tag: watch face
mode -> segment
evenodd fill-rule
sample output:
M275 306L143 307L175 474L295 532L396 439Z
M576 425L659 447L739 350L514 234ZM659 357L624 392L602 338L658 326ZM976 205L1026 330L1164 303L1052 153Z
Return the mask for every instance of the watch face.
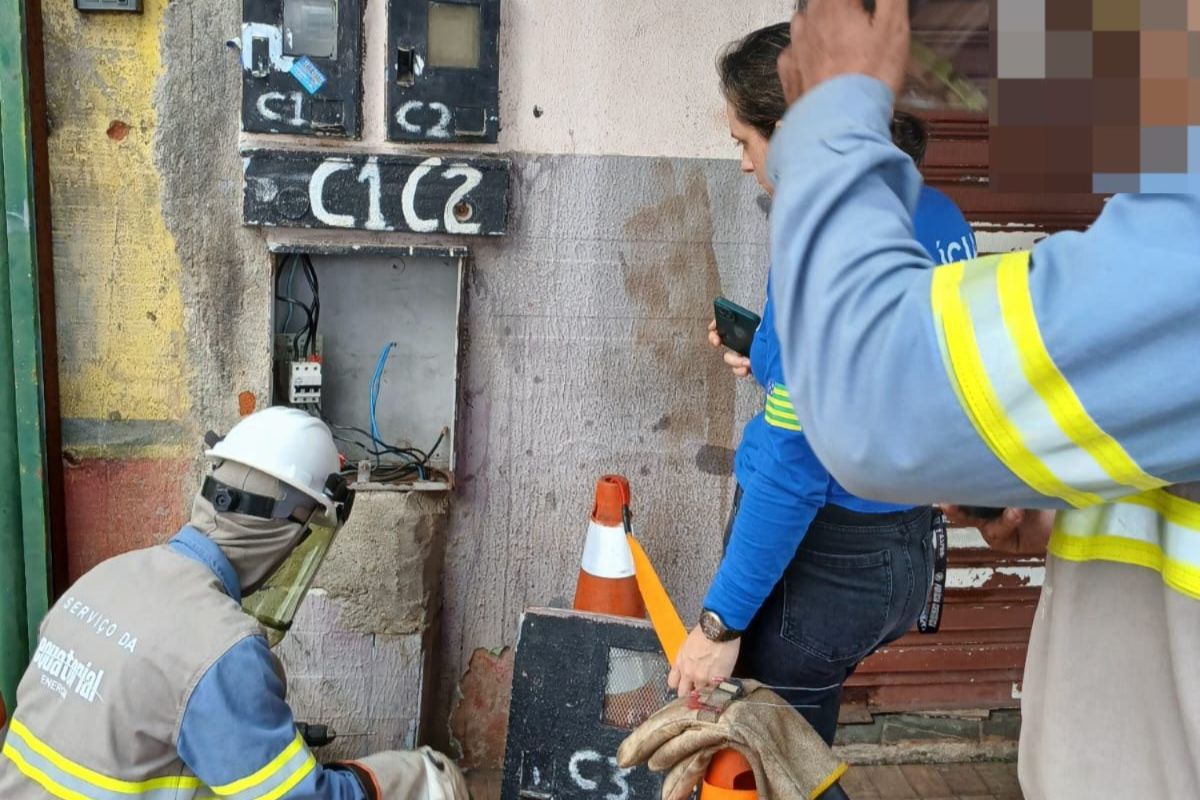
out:
M718 615L711 611L705 610L702 614L700 620L700 627L703 634L712 641L721 641L728 636L728 630Z

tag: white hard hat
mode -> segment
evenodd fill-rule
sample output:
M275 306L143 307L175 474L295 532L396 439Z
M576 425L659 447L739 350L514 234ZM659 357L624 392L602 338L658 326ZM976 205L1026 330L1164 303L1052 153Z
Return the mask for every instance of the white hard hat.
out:
M327 477L340 472L341 466L338 452L329 428L319 419L299 409L279 406L265 409L245 417L205 454L209 459L235 462L269 475L311 497L320 503L331 520L337 517L334 501L326 491Z

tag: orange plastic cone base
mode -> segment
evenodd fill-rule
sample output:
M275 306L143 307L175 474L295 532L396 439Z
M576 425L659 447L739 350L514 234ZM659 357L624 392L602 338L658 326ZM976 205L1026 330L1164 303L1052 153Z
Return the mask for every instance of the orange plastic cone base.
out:
M573 606L575 610L611 615L644 618L646 611L635 577L621 578L599 578L581 570L579 574L576 593Z
M737 750L728 749L718 752L711 762L701 787L700 800L754 800L758 797L752 766Z

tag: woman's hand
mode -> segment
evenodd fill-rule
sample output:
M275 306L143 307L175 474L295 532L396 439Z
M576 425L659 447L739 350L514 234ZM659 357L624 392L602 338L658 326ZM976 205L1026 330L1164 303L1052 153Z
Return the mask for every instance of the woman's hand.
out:
M668 684L673 689L677 689L680 698L700 687L730 676L736 664L740 650L741 638L735 639L728 642L712 642L704 635L698 625L691 632L679 652L668 678Z
M1027 555L1045 554L1052 530L1056 512L1040 510L1005 509L1001 516L988 520L968 516L959 505L942 505L941 508L951 525L976 527L989 546L1000 552Z
M751 373L750 359L732 351L727 350L723 355L723 359L736 377L741 378L749 377ZM716 323L713 319L708 325L708 340L711 346L721 349L723 345L717 332Z

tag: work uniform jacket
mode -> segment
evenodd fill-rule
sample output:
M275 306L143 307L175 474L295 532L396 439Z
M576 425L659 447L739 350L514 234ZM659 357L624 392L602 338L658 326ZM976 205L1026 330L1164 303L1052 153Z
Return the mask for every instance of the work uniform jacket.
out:
M103 562L76 582L49 612L41 625L32 662L20 683L0 761L0 796L6 800L41 800L49 796L71 800L171 800L214 796L236 800L304 798L443 798L438 773L444 765L428 753L379 753L354 764L321 767L300 737L285 699L285 677L257 622L242 611L237 573L218 545L193 528L186 527L166 545L131 552Z
M851 74L815 86L788 114L771 146L773 285L787 381L797 417L830 472L854 492L889 501L936 501L1059 509L1025 671L1020 776L1028 800L1110 797L1200 798L1200 550L1200 238L1200 187L1194 174L1142 176L1143 182L1190 193L1117 195L1087 232L1058 232L1025 251L986 256L935 268L913 236L912 215L922 180L912 164L890 141L892 94L882 82Z

